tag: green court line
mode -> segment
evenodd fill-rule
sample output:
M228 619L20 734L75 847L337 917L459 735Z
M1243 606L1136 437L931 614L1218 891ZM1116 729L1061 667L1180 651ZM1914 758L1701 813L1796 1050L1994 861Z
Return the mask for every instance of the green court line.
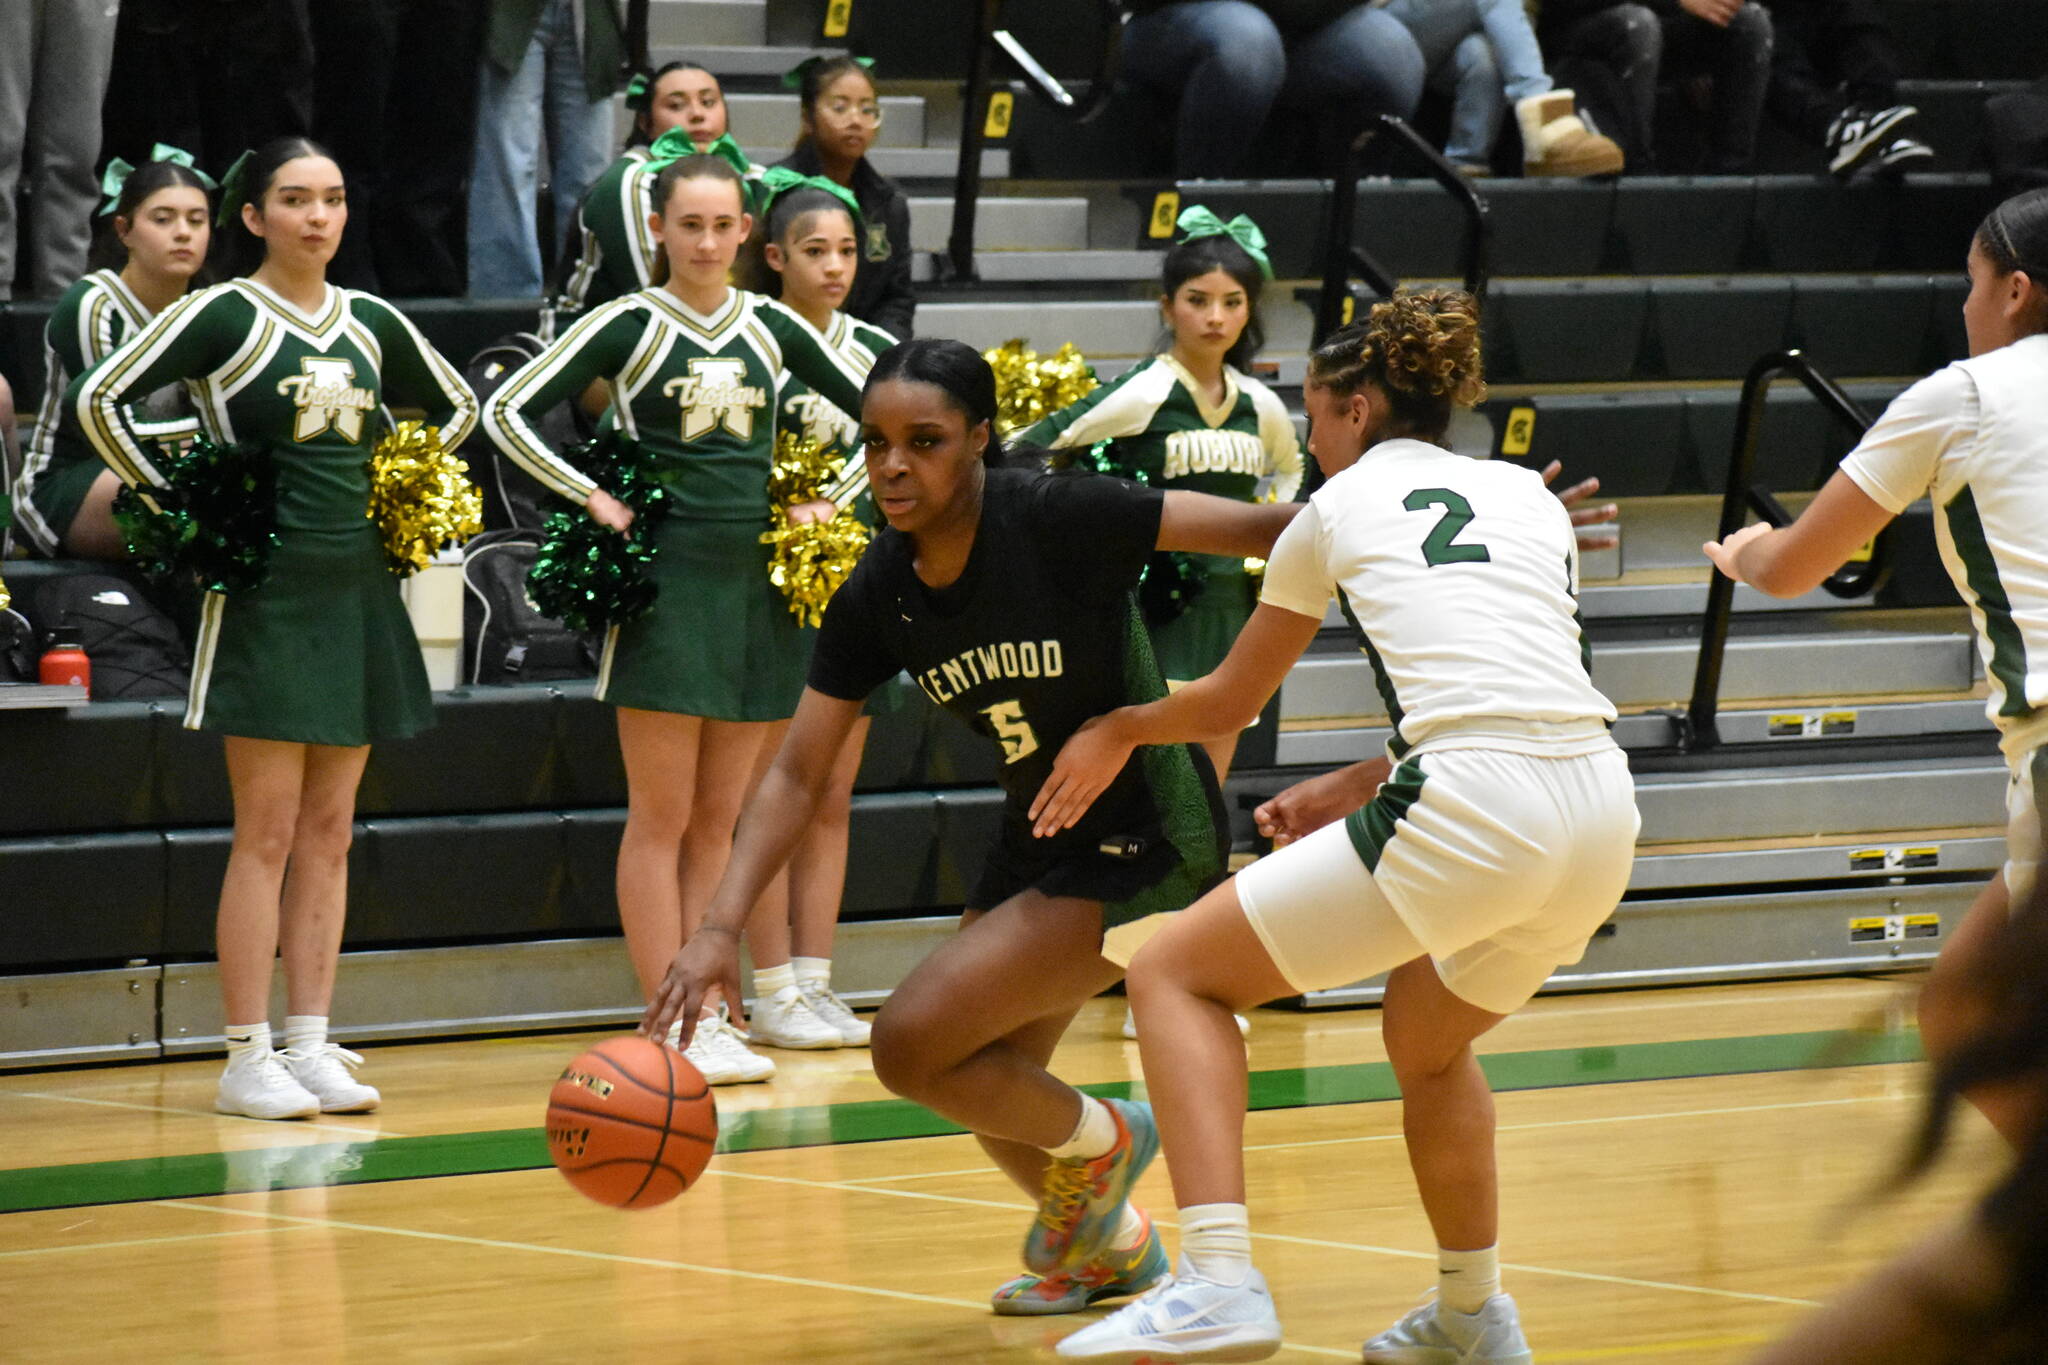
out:
M541 1128L524 1128L0 1170L0 1213L283 1189L533 1170L551 1165ZM1490 1054L1480 1059L1496 1092L1916 1061L1921 1056L1917 1033L1809 1032ZM899 1099L739 1111L722 1116L718 1152L734 1153L960 1134L965 1130L922 1107ZM1253 1071L1250 1077L1250 1108L1283 1109L1396 1099L1399 1090L1388 1063ZM1142 1095L1142 1083L1112 1082L1080 1087L1097 1097Z

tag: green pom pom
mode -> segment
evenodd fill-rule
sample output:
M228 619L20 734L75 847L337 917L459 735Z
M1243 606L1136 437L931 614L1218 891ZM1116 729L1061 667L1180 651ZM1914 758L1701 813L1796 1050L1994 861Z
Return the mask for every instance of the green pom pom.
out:
M632 508L636 516L629 534L619 534L581 513L553 513L543 527L543 542L528 577L528 593L536 608L578 631L598 631L634 620L651 608L659 592L648 571L656 555L651 529L669 507L668 489L657 479L638 443L613 431L565 452L567 461L589 474L606 491Z
M158 462L168 482L165 487L146 490L125 486L114 499L113 512L133 559L146 575L160 580L191 574L206 591L233 594L258 588L267 576L271 552L278 543L276 515L277 475L270 447L260 442L220 445L202 436L183 449L164 446Z

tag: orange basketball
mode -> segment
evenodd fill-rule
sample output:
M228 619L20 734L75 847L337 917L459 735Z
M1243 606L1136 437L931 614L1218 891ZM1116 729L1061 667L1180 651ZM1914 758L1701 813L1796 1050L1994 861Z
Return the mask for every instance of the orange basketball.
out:
M571 1061L552 1088L546 1119L546 1136L551 1159L572 1185L593 1200L617 1208L648 1208L667 1202L689 1187L707 1165L719 1130L709 1087L693 1064L679 1052L636 1034L608 1039Z

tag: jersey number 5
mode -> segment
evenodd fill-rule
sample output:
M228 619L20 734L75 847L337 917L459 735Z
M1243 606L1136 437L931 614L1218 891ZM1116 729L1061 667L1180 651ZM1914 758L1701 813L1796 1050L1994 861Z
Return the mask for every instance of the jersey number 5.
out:
M1019 701L1010 700L983 708L982 712L988 719L1003 747L1005 765L1014 763L1033 753L1040 747L1031 725L1024 719Z
M1457 492L1442 488L1428 488L1412 491L1403 502L1404 508L1412 512L1441 507L1444 512L1421 545L1425 560L1429 567L1462 562L1490 562L1490 553L1484 545L1475 543L1458 544L1455 539L1474 518L1475 514L1468 500Z

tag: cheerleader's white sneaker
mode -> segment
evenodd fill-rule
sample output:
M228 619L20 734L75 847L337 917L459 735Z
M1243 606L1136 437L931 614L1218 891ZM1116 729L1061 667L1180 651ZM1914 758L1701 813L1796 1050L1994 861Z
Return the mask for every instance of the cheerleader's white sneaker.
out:
M324 1043L309 1049L289 1048L277 1054L300 1086L317 1098L319 1110L325 1113L360 1113L376 1109L381 1101L380 1091L357 1080L351 1073L364 1062L361 1055L332 1043Z
M296 1080L279 1053L265 1050L246 1060L230 1061L220 1078L215 1107L221 1113L268 1120L276 1120L309 1117L320 1112L320 1100Z

